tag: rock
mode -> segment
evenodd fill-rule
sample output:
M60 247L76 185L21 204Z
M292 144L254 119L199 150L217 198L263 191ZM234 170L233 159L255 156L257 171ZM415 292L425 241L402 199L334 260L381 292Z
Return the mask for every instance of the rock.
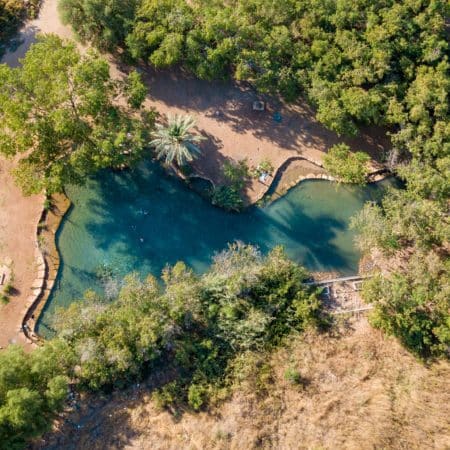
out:
M44 284L44 279L41 278L40 280L39 278L35 280L32 286L32 289L42 289L42 288Z
M38 269L37 278L40 279L46 278L45 277L46 273L45 269L40 269L39 271Z

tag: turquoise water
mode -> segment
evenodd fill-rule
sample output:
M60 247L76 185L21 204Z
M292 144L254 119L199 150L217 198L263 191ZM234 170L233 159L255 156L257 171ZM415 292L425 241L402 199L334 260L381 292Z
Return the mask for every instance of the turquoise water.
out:
M302 182L285 196L263 208L253 207L240 214L228 213L212 206L182 182L166 175L157 164L149 162L134 170L116 173L105 171L82 187L70 187L66 192L74 204L60 227L57 240L62 260L57 282L41 319L40 327L43 334L57 306L66 306L89 288L103 289L104 278L98 275L108 273L108 279L118 280L131 271L159 275L164 266L182 260L199 273L206 270L214 253L226 248L227 243L238 240L256 245L265 253L276 245L283 245L289 257L303 264L311 270L327 271L336 270L343 274L351 274L357 271L359 253L353 243L354 233L348 229L349 219L369 200L379 200L388 181L364 187L339 186L331 182L314 180Z

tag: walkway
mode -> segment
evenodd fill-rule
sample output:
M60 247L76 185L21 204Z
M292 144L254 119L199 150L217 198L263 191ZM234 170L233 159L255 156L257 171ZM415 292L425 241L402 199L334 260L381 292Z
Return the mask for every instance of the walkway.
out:
M305 283L307 285L321 287L323 288L322 299L324 304L331 313L336 315L343 314L359 313L371 310L374 306L363 303L360 293L363 280L370 278L366 276L349 276L347 277L343 277Z

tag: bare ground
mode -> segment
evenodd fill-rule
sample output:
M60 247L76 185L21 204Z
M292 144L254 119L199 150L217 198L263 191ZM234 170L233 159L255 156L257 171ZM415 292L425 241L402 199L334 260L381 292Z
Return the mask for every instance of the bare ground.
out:
M159 72L145 67L143 71L145 82L149 88L149 95L145 105L154 108L161 114L191 114L196 118L198 131L207 139L202 145L202 155L195 163L196 171L217 182L223 181L221 171L225 160L247 160L249 166L256 166L263 160L268 159L272 164L276 172L289 158L300 156L305 159L320 164L324 155L330 147L339 142L347 142L353 150L362 150L368 152L373 158L372 162L374 170L381 168L379 162L390 148L390 142L386 135L386 130L375 127L362 128L360 136L351 139L340 137L316 121L314 112L304 100L294 104L288 104L273 97L259 95L248 83L226 82L208 82L197 79L185 73L181 69ZM264 184L255 179L245 188L244 195L247 203L253 203L260 199L268 189L268 183ZM252 106L254 100L265 100L266 111L253 111ZM274 113L280 113L282 118L280 124L274 120Z
M40 216L44 196L36 196L24 197L21 191L16 185L10 173L10 169L14 166L14 162L0 159L0 262L8 259L12 259L12 269L14 276L13 286L14 290L7 305L0 305L0 346L5 347L10 343L25 343L24 337L20 330L27 297L32 294L31 287L36 277L37 271L35 260L36 229Z
M428 367L417 361L395 341L370 328L364 319L352 323L342 324L339 332L322 335L312 332L292 340L289 346L272 356L266 393L255 394L254 380L250 378L243 382L234 396L219 407L199 414L187 412L177 419L168 412L157 409L147 386L135 387L102 400L79 402L77 411L67 415L54 432L35 445L32 449L143 449L333 449L450 449L450 363L437 362ZM296 368L305 380L304 387L290 384L284 375L287 368Z

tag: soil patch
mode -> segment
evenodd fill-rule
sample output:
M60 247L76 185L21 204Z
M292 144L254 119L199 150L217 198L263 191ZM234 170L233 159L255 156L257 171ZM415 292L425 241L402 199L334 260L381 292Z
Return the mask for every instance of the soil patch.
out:
M21 328L23 316L23 311L26 306L27 299L32 293L32 287L37 274L37 269L35 257L36 239L36 229L40 218L44 196L40 195L24 197L21 191L16 185L10 171L15 166L14 162L0 158L0 183L1 187L0 198L0 261L10 260L14 278L13 286L14 291L8 304L0 306L0 346L5 347L10 343L17 343L24 344L25 340Z

